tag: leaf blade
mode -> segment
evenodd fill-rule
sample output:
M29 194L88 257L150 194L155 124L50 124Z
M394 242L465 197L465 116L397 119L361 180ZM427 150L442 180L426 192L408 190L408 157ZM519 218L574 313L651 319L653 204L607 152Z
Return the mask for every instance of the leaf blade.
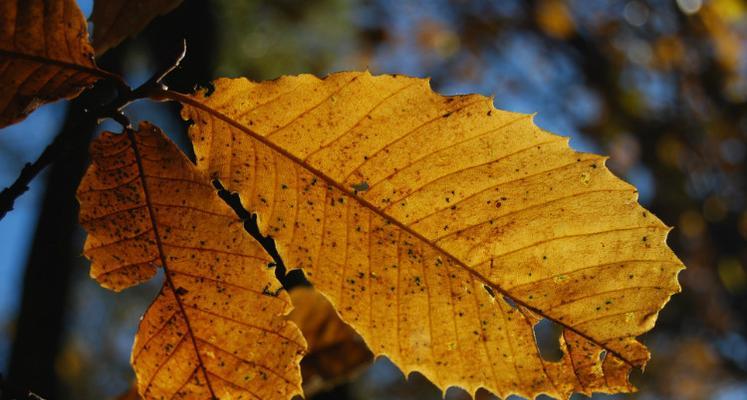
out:
M302 268L312 282L364 338L375 353L387 355L407 373L418 369L442 388L457 384L474 393L481 386L503 397L514 393L531 398L542 392L565 398L574 391L632 391L626 379L631 366L643 367L650 355L634 337L651 328L658 311L679 288L675 276L683 266L666 246L667 227L637 204L634 190L607 171L602 157L572 152L565 141L536 127L528 116L495 110L490 100L480 96L443 97L432 92L424 80L394 76L371 77L368 73L339 73L322 80L306 75L257 84L244 80L217 80L212 96L171 94L184 105L183 118L195 121L190 129L199 164L241 194L247 209L259 213L261 231L274 237L288 268ZM601 292L572 304L566 297L594 287L560 279L541 294L510 290L552 270L541 262L554 263L555 273L570 273L591 266L578 261L579 253L590 263L626 264L631 259L664 260L656 269L633 270L636 283L647 282L646 270L662 283L661 290L636 300L627 288L613 297ZM536 347L532 330L540 316L557 322L567 330L561 346L565 355L560 362L543 361ZM579 324L580 316L593 312L621 315L620 324L627 329L621 339L608 336L608 324ZM560 308L547 310L543 298L553 299ZM459 228L454 235L439 237L452 224ZM643 312L626 307L642 303ZM528 377L519 369L535 371ZM513 348L530 349L525 355ZM426 309L427 319L417 311Z
M218 398L243 397L284 399L301 392L299 363L307 345L296 326L282 317L292 309L286 293L268 295L279 285L266 266L270 259L250 236L209 184L209 177L194 167L176 147L155 126L142 124L138 133L117 135L106 133L92 144L93 163L80 185L78 194L81 205L81 222L89 233L83 253L92 261L91 274L105 287L120 290L149 279L160 265L165 271L164 286L143 317L133 346L132 361L138 380L140 394L146 399L177 396Z

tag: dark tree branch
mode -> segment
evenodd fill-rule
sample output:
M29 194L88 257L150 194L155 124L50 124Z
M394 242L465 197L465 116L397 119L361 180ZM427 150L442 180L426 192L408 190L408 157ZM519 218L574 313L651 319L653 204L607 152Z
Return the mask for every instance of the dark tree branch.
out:
M2 220L7 213L13 209L15 200L27 191L28 191L30 182L47 166L53 162L63 151L64 144L68 141L64 134L72 131L64 130L57 135L51 144L47 146L37 160L32 163L26 163L15 182L11 185L5 188L0 194L0 220Z
M7 213L12 210L16 199L29 190L30 183L48 166L72 150L73 146L81 145L76 140L77 136L81 135L85 127L90 125L100 118L109 117L122 124L130 124L117 105L125 101L121 95L118 98L106 105L91 109L82 104L85 100L78 103L82 110L79 114L79 118L74 124L63 129L44 150L37 160L24 166L14 183L4 189L0 194L0 221L4 218ZM78 99L87 99L100 97L102 90L100 84L83 92Z
M88 163L86 146L95 128L96 120L84 111L84 99L79 98L72 102L60 135L64 139L57 142L62 147L69 147L69 151L55 151L54 156L59 158L50 168L37 225L24 274L23 287L13 345L7 370L7 384L2 399L26 399L30 389L46 398L58 398L59 384L55 367L55 361L62 341L65 324L65 312L70 289L69 280L74 270L78 244L77 229L77 205L75 193L79 180Z

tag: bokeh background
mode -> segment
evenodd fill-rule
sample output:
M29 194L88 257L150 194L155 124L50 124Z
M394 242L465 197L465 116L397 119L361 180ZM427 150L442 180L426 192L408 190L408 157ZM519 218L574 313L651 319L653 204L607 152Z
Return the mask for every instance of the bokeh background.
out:
M632 376L641 392L624 396L597 396L593 398L656 399L747 399L747 209L745 205L747 165L747 4L739 0L448 0L416 1L380 0L186 0L176 11L155 20L146 31L101 58L99 65L123 74L133 86L148 79L186 37L189 49L183 68L168 78L172 87L187 91L218 76L246 76L256 81L305 72L323 75L334 71L368 69L374 73L400 73L431 78L432 86L444 95L472 92L495 96L496 107L521 112L537 112L536 122L547 130L572 137L572 148L611 155L609 168L638 187L641 202L674 228L668 241L688 267L679 277L684 290L662 311L655 329L643 338L654 355L645 373ZM128 363L133 335L140 316L158 290L158 282L115 294L103 289L88 277L87 262L80 256L84 234L75 221L77 206L72 195L86 163L83 145L41 175L0 224L0 370L6 379L33 382L35 392L49 399L111 399L128 390L134 377ZM62 102L43 107L22 123L0 131L0 186L11 184L24 162L35 159L47 143L76 118L75 105ZM440 399L440 392L417 374L407 379L384 358L346 382L316 394L312 399ZM127 108L132 120L153 120L180 141L184 133L175 105L141 102ZM92 11L91 0L78 0L86 16ZM466 398L464 392L453 389L446 394L449 399Z

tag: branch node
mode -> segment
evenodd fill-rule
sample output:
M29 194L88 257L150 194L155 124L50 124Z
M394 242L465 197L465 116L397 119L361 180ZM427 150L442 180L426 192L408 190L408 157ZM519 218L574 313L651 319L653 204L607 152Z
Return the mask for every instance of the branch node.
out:
M121 109L111 110L108 116L116 122L120 124L124 129L131 129L132 127L131 123L128 117L124 113Z

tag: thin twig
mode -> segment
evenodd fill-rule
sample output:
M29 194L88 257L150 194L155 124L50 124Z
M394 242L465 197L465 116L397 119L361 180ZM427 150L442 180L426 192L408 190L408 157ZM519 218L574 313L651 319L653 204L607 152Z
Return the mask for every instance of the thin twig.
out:
M182 39L181 46L176 55L172 63L159 74L155 74L155 83L162 83L163 79L165 78L172 72L179 67L181 62L186 55L187 47L186 43L186 39ZM168 89L164 84L164 89L166 90Z
M152 100L170 100L165 97L165 94L168 90L167 85L163 83L163 80L171 73L179 67L181 62L186 55L187 47L185 39L182 39L180 47L172 59L170 63L160 70L155 73L150 79L141 86L133 91L132 96L134 99L145 98L149 98Z
M30 183L45 167L53 162L61 152L61 148L65 141L61 132L55 138L51 144L47 146L37 160L32 163L26 163L15 182L0 193L0 220L2 220L7 213L13 209L15 200L27 191Z
M60 143L59 134L52 143L46 147L39 158L32 163L26 163L13 184L5 188L0 195L0 220L2 220L9 211L13 210L13 205L16 199L29 190L29 183L55 158L53 154L57 153L55 150Z

